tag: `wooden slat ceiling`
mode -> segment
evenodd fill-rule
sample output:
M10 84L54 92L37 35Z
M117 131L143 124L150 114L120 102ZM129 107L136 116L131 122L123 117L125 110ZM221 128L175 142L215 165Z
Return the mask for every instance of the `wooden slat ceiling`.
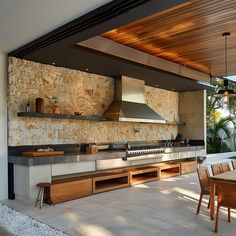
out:
M216 76L225 76L225 56L223 32L229 31L231 35L228 39L228 75L236 75L236 0L193 0L189 4L153 15L127 25L102 34L102 36L117 42L131 47L186 66Z

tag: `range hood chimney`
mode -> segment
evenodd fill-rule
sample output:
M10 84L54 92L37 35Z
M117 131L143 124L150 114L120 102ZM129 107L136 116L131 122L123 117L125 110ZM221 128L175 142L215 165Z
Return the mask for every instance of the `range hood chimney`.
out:
M126 76L122 76L121 79L115 79L114 86L114 101L110 105L105 113L104 111L103 117L109 120L114 121L139 122L154 123L166 123L166 120L153 110L146 104L145 97L145 82L142 80L134 79Z

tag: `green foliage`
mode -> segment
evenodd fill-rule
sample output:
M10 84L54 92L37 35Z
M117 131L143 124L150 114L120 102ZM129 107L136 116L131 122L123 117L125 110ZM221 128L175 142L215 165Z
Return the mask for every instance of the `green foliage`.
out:
M213 127L208 127L207 132L207 152L210 153L214 153L227 152L232 151L230 147L230 145L232 141L232 135L230 127L230 123L234 125L234 121L233 117L224 117L226 118L221 118L217 121L214 123Z
M229 110L231 115L235 117L236 115L236 97L231 97L229 101ZM234 90L235 92L236 90L236 84L234 83L230 83L229 86L229 88Z
M229 101L229 108L230 116L222 119L219 109L223 109L222 98L215 96L217 90L224 87L224 81L219 79L214 82L216 90L211 90L207 91L207 153L216 153L227 152L232 151L230 146L233 142L235 151L235 132L233 132L231 132L230 124L234 127L234 131L235 131L235 127L234 118L236 114L236 97L231 97ZM229 88L235 90L236 88L236 83L229 83Z

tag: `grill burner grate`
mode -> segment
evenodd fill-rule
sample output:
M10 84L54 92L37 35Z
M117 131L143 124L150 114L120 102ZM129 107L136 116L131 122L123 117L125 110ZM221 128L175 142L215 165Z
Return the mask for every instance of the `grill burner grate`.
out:
M150 154L155 154L164 153L164 149L162 148L155 147L151 146L153 147L140 147L142 148L138 147L132 148L127 150L127 157L132 157L145 155Z

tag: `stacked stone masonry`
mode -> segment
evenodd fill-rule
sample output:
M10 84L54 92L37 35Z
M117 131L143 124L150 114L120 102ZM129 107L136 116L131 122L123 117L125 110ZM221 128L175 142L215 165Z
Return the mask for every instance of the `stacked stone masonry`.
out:
M138 123L108 122L87 121L59 119L45 119L22 117L17 117L17 112L25 111L28 100L31 105L31 111L35 111L35 99L41 96L44 100L44 113L51 113L56 99L50 98L55 96L62 114L74 114L74 112L80 112L84 115L88 116L93 115L102 115L112 101L114 93L114 79L94 74L42 64L10 57L9 62L8 112L8 124L9 128L8 141L10 146L27 145L52 144L68 144L84 142L110 142L128 140L136 141L149 140L174 139L178 131L177 125L146 124ZM167 120L171 122L178 121L178 107L179 93L146 86L145 89L147 103L151 107Z

